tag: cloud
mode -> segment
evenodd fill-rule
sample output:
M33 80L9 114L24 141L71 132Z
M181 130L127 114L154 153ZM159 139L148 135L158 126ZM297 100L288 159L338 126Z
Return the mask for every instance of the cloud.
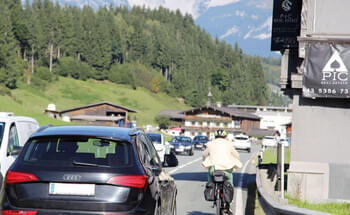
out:
M236 10L235 13L236 16L243 17L246 15L245 11L242 11Z
M257 39L262 40L267 39L271 37L271 34L269 33L263 33L259 34L253 37L255 39Z
M257 15L253 14L252 13L251 18L254 20L258 20L259 18Z
M210 0L210 1L206 3L207 8L215 7L220 6L224 6L230 4L239 2L241 0Z
M270 38L272 27L272 16L271 16L267 18L264 23L257 27L250 27L249 25L249 29L250 29L246 35L242 38L246 39L251 38L263 40L264 39Z
M239 32L239 30L237 26L234 26L230 29L224 34L219 37L221 39L223 39L231 35L233 35Z
M250 0L248 3L249 6L255 6L256 8L265 9L272 9L273 5L273 0Z
M199 12L200 7L203 0L127 0L130 6L134 6L136 5L141 6L145 5L145 6L153 9L162 6L169 9L174 11L178 9L180 10L182 14L190 14L195 18L196 18L200 15Z

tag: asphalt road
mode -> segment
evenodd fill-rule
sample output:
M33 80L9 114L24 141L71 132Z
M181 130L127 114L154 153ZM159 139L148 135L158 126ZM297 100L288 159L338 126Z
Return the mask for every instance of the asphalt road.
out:
M215 208L212 208L212 203L205 201L203 192L207 178L207 171L201 167L202 155L202 151L195 151L194 156L181 155L177 155L180 164L176 167L170 168L165 168L165 171L172 175L175 179L178 190L177 203L177 215L210 215L215 214ZM251 162L252 158L260 148L257 146L253 146L250 154L244 151L240 151L240 159L243 164L243 168L237 170L233 173L234 177L234 181L235 193L232 208L235 215L252 214L254 213L247 207L247 202L251 201L255 201L255 199L248 198L248 189L247 185L255 181L255 166Z

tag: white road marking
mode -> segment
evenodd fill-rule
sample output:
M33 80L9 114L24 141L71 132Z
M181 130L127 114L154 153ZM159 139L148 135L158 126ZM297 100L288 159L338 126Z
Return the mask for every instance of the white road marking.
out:
M199 161L203 159L201 158L201 157L194 160L180 166L168 172L168 174L171 174L169 175L173 174L179 170L183 168Z
M235 215L242 215L244 214L243 209L243 199L242 188L244 180L244 174L248 165L251 161L256 155L255 153L244 165L240 173L241 173L240 176L238 186L236 189L236 194L237 192L235 203L236 206Z

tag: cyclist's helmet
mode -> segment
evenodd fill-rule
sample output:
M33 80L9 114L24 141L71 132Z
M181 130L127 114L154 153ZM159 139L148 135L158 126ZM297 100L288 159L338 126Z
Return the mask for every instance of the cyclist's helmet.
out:
M220 130L215 131L214 135L216 139L217 138L226 138L227 136L227 132L224 130L218 129Z

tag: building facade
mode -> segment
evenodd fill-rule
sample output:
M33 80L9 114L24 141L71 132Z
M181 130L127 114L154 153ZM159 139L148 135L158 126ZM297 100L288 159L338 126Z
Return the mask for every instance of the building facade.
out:
M192 138L195 136L200 135L208 136L210 140L214 138L214 132L219 129L227 131L228 135L228 139L232 140L234 135L238 133L247 133L251 129L259 128L260 118L252 113L241 111L236 110L232 108L208 106L197 108L186 111L184 111L184 123L183 128L185 136L188 136Z
M260 117L261 118L260 123L260 129L275 130L279 132L281 137L281 138L290 137L291 135L291 131L290 129L288 133L288 126L286 126L292 122L292 108L288 107L284 107L262 106L255 106L235 105L231 105L228 107L234 108L238 110L251 112Z
M348 22L350 15L348 11L350 7L350 0L301 0L302 6L301 13L295 17L301 17L297 40L298 44L297 48L289 48L281 49L282 56L281 75L281 86L285 93L293 99L293 113L291 153L290 166L288 172L288 193L294 197L312 202L317 202L350 200L350 191L349 187L350 169L349 154L350 148L348 126L350 119L350 82L349 78L350 60L350 30ZM279 16L288 17L288 10ZM289 2L291 7L300 1ZM276 8L288 9L276 4ZM290 19L280 19L284 21L294 21ZM277 17L276 22L281 21Z
M129 113L136 113L137 111L118 105L113 104L109 102L101 102L98 103L82 106L77 107L60 111L57 111L51 107L45 110L46 115L50 116L50 117L67 121L75 122L81 124L105 125L106 126L131 127L136 126L128 120Z

